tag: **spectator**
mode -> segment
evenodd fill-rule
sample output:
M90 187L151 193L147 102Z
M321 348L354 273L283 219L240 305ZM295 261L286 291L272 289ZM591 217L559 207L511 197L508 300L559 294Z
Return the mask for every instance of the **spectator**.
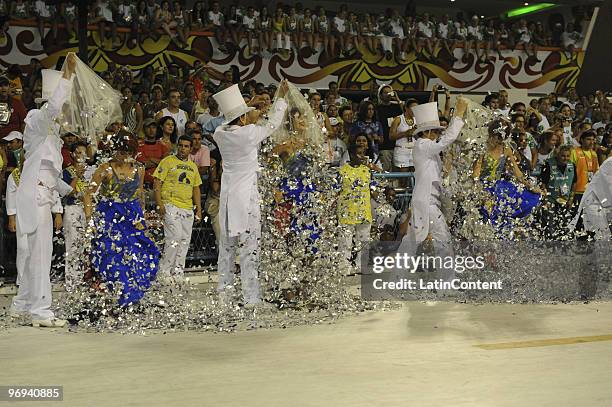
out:
M163 117L167 116L171 116L174 120L176 125L176 130L179 137L185 134L185 126L189 118L188 113L179 107L180 103L180 92L176 89L170 89L167 93L168 106L157 113L156 118L158 120Z
M521 19L518 27L515 34L517 39L515 47L517 49L523 46L523 48L528 57L532 57L535 58L535 61L538 62L535 42L532 41L532 32L528 27L525 19ZM532 55L529 55L529 51L530 45L533 53Z
M203 113L198 116L196 121L203 127L212 119L221 115L218 109L218 105L212 96L213 95L209 95L206 104L208 107L207 111Z
M219 45L219 50L224 53L228 52L227 51L226 40L225 19L223 14L220 9L219 1L213 1L211 10L208 12L207 23L206 28L210 29L214 31L215 37Z
M341 228L341 235L339 239L339 249L349 271L353 252L357 252L355 266L357 270L361 272L362 258L361 248L369 241L372 221L370 190L372 186L372 177L369 169L363 161L364 149L354 142L349 147L350 162L342 166L339 171L341 187L338 199L338 221Z
M252 44L257 34L256 31L256 27L258 22L258 18L255 14L255 10L253 6L249 6L247 9L246 15L243 16L242 21L242 26L247 38L247 42L248 50L251 54L258 54L259 49Z
M259 33L259 48L260 52L272 52L272 43L273 39L272 34L272 19L269 15L267 6L263 6L260 10L258 21L256 27Z
M453 22L449 15L445 14L441 21L437 24L437 36L440 40L443 47L451 58L453 63L457 60L454 56L454 50L456 46L456 30Z
M316 28L314 16L309 8L304 9L304 14L303 18L299 19L298 28L298 45L299 43L301 46L303 39L306 43L307 47L311 54L315 54L316 41L316 37L315 28Z
M196 128L189 133L189 134L192 139L192 147L191 151L189 155L189 159L195 163L201 176L203 179L208 177L208 175L210 164L210 152L207 147L202 145L203 136L202 129L200 125L196 123Z
M117 24L119 27L128 28L130 29L130 33L128 43L127 43L129 48L134 48L137 44L138 18L136 12L136 6L129 0L123 0L117 7ZM142 10L144 11L144 7Z
M202 216L200 187L202 183L197 165L188 159L192 146L192 140L186 136L180 136L176 154L164 158L159 164L154 174L154 183L155 199L159 214L164 218L164 251L160 264L160 271L163 277L183 281L186 256L189 248L194 220L193 210L195 205L195 223L200 223Z
M112 8L113 6L111 2L107 0L97 0L95 6L95 16L94 20L89 22L98 25L98 30L100 45L102 49L105 49L106 35L106 28L110 26L111 32L111 39L113 48L121 45L121 41L117 35L117 25L113 18L113 12Z
M27 113L26 108L20 100L11 95L11 88L9 79L5 76L0 76L0 104L5 104L6 111L4 115L5 120L0 121L0 138L4 138L12 131L16 131L23 132L25 125L25 120Z
M575 27L573 23L568 23L565 32L561 35L561 39L562 45L565 51L570 55L566 57L571 58L573 53L574 53L575 49L581 46L581 42L582 36L579 32L575 30Z
M68 34L68 43L73 43L78 42L76 35L78 31L78 24L76 4L72 2L61 2L60 5L60 11L59 15L62 16L65 28Z
M287 33L285 25L286 21L282 8L278 7L272 21L272 34L275 40L274 52L279 52L282 50L290 50L290 43L289 36Z
M404 112L393 120L390 129L389 136L395 143L395 147L393 151L393 166L400 172L415 172L413 158L414 139L413 132L415 127L414 118L411 108L419 104L415 99L408 99L404 104ZM403 178L402 181L405 188L407 179Z
M581 201L587 185L599 168L598 158L595 149L595 131L589 130L581 134L579 139L580 143L580 147L576 147L571 151L570 160L574 165L576 170L576 181L573 190L574 193L573 204L574 209L577 209Z
M157 14L155 20L159 22L163 31L168 35L173 43L180 48L182 48L186 45L183 36L182 28L177 29L178 23L175 19L172 11L170 8L170 3L168 0L164 0L160 3L160 7L161 8L157 9ZM176 29L176 35L172 33L171 29ZM180 10L182 17L182 11Z
M153 118L147 118L144 122L144 140L140 142L137 151L136 159L144 165L145 169L144 182L146 188L151 188L153 185L153 174L159 163L162 159L168 155L169 149L166 144L162 143L161 140L157 140L157 124Z
M187 23L191 30L197 30L195 31L201 30L205 27L207 20L207 16L208 12L205 7L204 1L196 1L193 6L193 8L189 14L189 19Z
M23 146L23 136L21 132L17 131L12 131L2 140L7 143L6 160L5 165L6 175L8 176L14 169L19 167L24 155Z
M15 19L20 20L29 19L30 15L28 8L28 2L21 0L15 0L10 2L10 15L11 19Z
M242 35L243 31L242 16L238 9L236 5L231 5L229 8L229 12L226 16L225 22L226 34L226 44L230 45L231 43L232 48L237 48L241 40ZM228 43L228 36L230 41Z
M341 130L340 123L336 118L329 118L330 130L326 132L327 136L324 151L326 163L333 167L339 167L348 162L348 156L346 144L338 137Z
M138 136L142 134L144 117L143 110L138 102L133 100L132 88L128 86L124 86L122 90L123 98L124 99L121 106L123 114L123 122L130 132Z
M537 177L539 177L543 166L546 161L547 160L554 155L555 150L559 142L557 135L554 131L548 131L542 134L543 141L540 144L537 150L537 154L532 157L532 166L533 170L532 174Z
M193 108L195 104L196 99L195 90L195 85L189 81L184 84L183 91L184 97L180 105L180 108L185 111L190 113L193 112ZM195 116L190 116L193 117L195 120Z
M541 172L540 181L542 186L541 190L545 191L546 200L543 207L544 208L542 221L544 228L545 237L555 239L559 238L567 234L566 229L570 219L569 205L572 191L575 189L576 176L574 163L570 162L571 147L567 145L562 145L555 156L548 159Z
M176 124L173 117L169 116L163 116L158 122L157 128L156 139L167 148L170 152L174 153L178 136Z
M435 27L434 23L430 21L429 13L425 13L423 16L423 20L418 23L418 36L425 44L427 51L432 58L434 54L433 51L437 44L437 40L435 36Z
M316 30L318 41L322 43L323 48L323 52L325 52L330 59L335 55L335 37L331 33L332 28L329 20L323 7L320 6L318 16L316 20ZM317 42L315 40L315 45Z
M136 44L141 44L144 40L154 29L155 24L154 17L150 15L148 10L147 1L143 0L139 0L137 4L136 9L134 13L133 21L136 26L135 35L136 33ZM131 45L134 45L133 41ZM145 68L145 72L148 70ZM146 85L150 85L150 83Z
M163 99L163 87L158 84L154 84L151 89L152 98L151 102L144 106L143 113L145 118L154 118L156 114L164 109L168 105Z
M201 115L209 113L210 111L208 103L208 99L210 98L211 94L210 90L206 86L199 94L197 97L197 101L194 103L191 116L190 117L199 123L202 124L199 120Z
M379 89L378 95L379 99L379 103L377 109L377 120L381 123L383 130L383 141L379 146L380 153L379 151L380 162L384 171L392 171L393 152L395 147L395 141L390 139L389 134L390 125L394 119L402 113L401 103L398 96L389 85L382 85Z
M62 168L65 168L73 164L72 161L72 147L78 140L78 136L71 132L64 132L61 137L63 144L61 150L62 157L63 161Z
M41 45L44 38L44 32L45 24L51 24L51 43L55 42L57 38L58 27L56 17L56 10L55 5L51 4L52 2L48 0L36 0L34 6L34 10L36 17L38 27L38 31L40 35L41 39Z
M347 142L350 135L350 132L353 126L353 122L354 114L351 106L344 106L339 109L338 114L339 118L343 125L342 134L344 138L343 141Z
M359 111L357 116L357 120L350 129L350 134L353 138L356 134L361 133L365 134L368 138L371 147L377 150L379 146L384 140L383 126L376 118L376 109L373 103L369 101L362 101L359 106Z
M473 46L476 57L479 62L484 62L480 54L480 50L483 38L482 28L478 17L475 14L467 28L467 36L464 47L464 57L466 62L467 60L466 56L469 52L471 47Z
M285 38L287 49L294 48L296 55L302 45L301 38L299 33L299 29L298 25L299 21L297 16L295 7L290 7L289 14L285 16L286 20L285 22L286 40ZM293 47L289 46L293 42Z

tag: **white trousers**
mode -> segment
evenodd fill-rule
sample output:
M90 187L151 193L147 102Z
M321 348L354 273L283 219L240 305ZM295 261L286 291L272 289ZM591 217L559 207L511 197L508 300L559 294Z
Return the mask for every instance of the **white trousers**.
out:
M70 292L82 282L84 273L85 245L85 231L87 226L83 207L79 205L65 205L64 210L63 226L65 242L65 276L66 290Z
M240 235L230 237L227 228L222 228L219 243L218 271L219 275L218 290L221 294L227 289L233 287L236 256L237 253L239 257L241 275L242 289L244 300L246 304L256 304L261 302L261 298L260 285L258 277L259 261L259 253L258 242L260 234L260 219L256 216L250 216L248 223L248 230Z
M366 266L368 261L367 250L365 255L360 251L369 243L370 237L371 223L361 223L363 224L347 225L341 225L339 240L339 250L342 254L345 261L350 265L353 251L358 252L355 263L357 269L361 271L362 264L362 260L365 256Z
M17 286L21 285L21 281L23 274L25 266L25 262L27 257L28 251L28 245L27 235L20 233L20 228L18 224L16 226L16 237L17 251L16 258L17 278L16 282Z
M612 214L608 214L608 210L604 209L598 203L593 205L586 205L583 210L583 222L586 230L595 233L595 240L602 241L611 241L611 234L610 230L609 217L612 218Z
M289 50L291 49L290 42L290 35L288 34L276 33L276 47L277 49L281 49L283 48L282 43L283 36L284 36L285 42L285 49Z
M190 243L194 219L194 215L193 210L182 209L170 204L166 204L165 209L166 213L164 219L164 240L165 242L163 255L160 264L160 271L165 278L169 277L180 280L184 279L184 270L186 258Z
M383 51L388 52L392 52L393 50L392 43L393 45L393 38L388 36L381 36L379 37L381 45L383 49Z
M454 257L454 251L452 245L452 237L448 226L439 206L435 204L430 204L429 209L429 228L428 232L431 236L436 257ZM417 242L413 225L410 225L408 233L403 238L398 250L401 255L405 253L409 256L415 256L419 245L424 242ZM455 272L453 268L444 268L441 270L436 270L440 278L450 282L455 276Z
M55 200L52 191L42 187L38 187L37 208L38 214L38 228L32 233L27 235L27 254L25 258L21 279L17 294L13 299L11 306L11 311L24 312L29 312L33 319L47 319L55 317L51 309L52 297L52 289L50 279L50 275L53 247L53 225L51 208Z

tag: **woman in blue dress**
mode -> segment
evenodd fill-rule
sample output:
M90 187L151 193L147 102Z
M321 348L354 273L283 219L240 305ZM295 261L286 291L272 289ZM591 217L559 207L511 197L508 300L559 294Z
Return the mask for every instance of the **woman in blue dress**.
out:
M524 218L533 212L534 208L539 204L541 195L539 189L530 185L528 180L523 173L513 151L505 142L509 129L508 124L501 120L495 120L489 125L488 132L487 147L485 152L476 162L474 166L474 178L480 179L486 189L491 195L482 208L483 218L497 228L497 232L506 234L513 231L515 224L514 220Z
M110 161L101 165L96 171L84 200L86 217L88 221L93 218L94 231L91 247L91 261L95 274L105 285L107 290L117 298L120 307L136 303L142 298L156 276L160 255L159 251L151 239L146 236L146 228L143 210L144 197L143 192L144 168L133 159L137 147L129 137L129 133L121 131L111 139L114 155ZM97 199L94 213L93 208L94 195Z

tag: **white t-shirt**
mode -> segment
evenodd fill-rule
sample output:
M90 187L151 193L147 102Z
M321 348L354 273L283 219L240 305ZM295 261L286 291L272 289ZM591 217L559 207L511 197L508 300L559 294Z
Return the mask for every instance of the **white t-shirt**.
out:
M440 38L444 39L448 39L449 27L449 25L444 23L439 23L438 26L438 34Z
M114 22L113 17L113 15L109 5L109 2L105 0L99 0L97 4L97 7L99 7L99 15L103 17L107 22Z
M581 39L581 34L575 31L570 33L567 32L563 32L561 37L563 45L567 47L570 45L577 46Z
M541 115L542 118L537 127L538 132L542 133L543 132L547 130L551 127L547 118L543 115Z
M478 40L482 40L482 33L479 25L476 26L470 25L467 27L468 36L469 35L477 39Z
M429 23L419 22L418 25L418 31L428 38L433 38L433 33L432 24L430 21Z
M49 7L46 3L46 2L41 0L37 0L35 4L35 10L37 15L41 17L45 17L46 18L51 17L51 12Z
M208 17L209 21L213 23L216 26L221 26L222 24L223 19L223 15L221 12L215 13L213 11L209 11L208 13Z
M247 16L249 15L244 15L246 16L243 16L242 21L243 25L249 30L254 30L255 28L255 24L256 18L255 16L251 17Z
M167 116L171 116L175 120L177 129L177 133L179 137L185 134L185 127L187 120L187 115L185 111L181 109L176 113L171 113L167 108L163 108L161 117Z
M531 40L530 32L529 31L527 27L523 27L518 29L518 33L520 34L519 41L522 42L530 42Z
M343 33L346 31L345 20L337 16L335 17L334 18L334 24L338 32Z
M134 6L130 4L126 5L121 3L118 7L118 11L123 20L127 21L131 21L132 10Z

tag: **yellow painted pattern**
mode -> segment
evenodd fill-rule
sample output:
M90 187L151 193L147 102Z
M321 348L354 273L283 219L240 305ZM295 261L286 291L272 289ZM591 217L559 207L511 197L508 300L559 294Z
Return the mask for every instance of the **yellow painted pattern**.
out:
M540 347L577 344L584 343L607 341L612 341L612 334L606 335L587 336L577 337L573 337L549 339L522 341L500 343L473 345L476 347L486 350L493 350L514 349L519 348Z

